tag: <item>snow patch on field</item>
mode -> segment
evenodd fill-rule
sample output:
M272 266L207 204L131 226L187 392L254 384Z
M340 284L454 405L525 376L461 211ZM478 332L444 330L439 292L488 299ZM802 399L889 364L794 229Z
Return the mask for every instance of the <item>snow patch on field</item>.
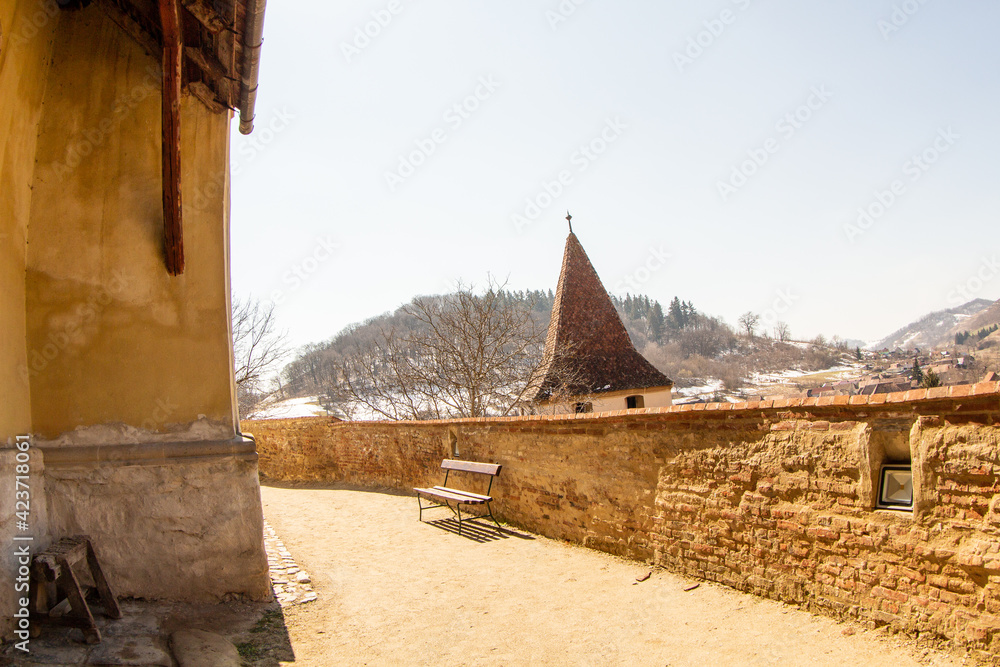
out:
M675 389L675 393L685 397L693 397L708 394L713 394L723 390L723 384L721 380L714 380L704 385Z
M830 375L827 381L831 379L840 380L853 377L858 374L859 366L840 365L817 371L807 371L792 369L768 373L755 373L750 376L751 383L759 386L781 384L790 379L816 375Z
M304 397L287 399L270 404L252 414L248 418L261 420L295 418L319 416L327 416L326 410L319 405L317 396Z

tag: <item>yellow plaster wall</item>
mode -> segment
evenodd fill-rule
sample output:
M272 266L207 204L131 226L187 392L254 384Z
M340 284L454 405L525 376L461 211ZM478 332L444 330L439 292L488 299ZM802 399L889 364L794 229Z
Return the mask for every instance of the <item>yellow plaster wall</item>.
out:
M64 15L58 27L40 129L28 235L27 279L27 360L31 378L31 411L34 433L50 438L76 427L116 422L161 432L167 424L185 424L203 417L234 428L230 363L228 257L228 115L212 113L192 97L183 98L181 144L185 274L169 277L163 261L160 162L160 86L158 62L108 20L96 5Z
M575 413L575 407L577 402L590 402L592 407L591 412L607 412L627 409L627 396L642 395L644 408L653 408L668 407L672 405L672 387L665 388L639 389L598 394L587 397L577 397L571 402L542 404L535 407L536 413L549 415Z
M40 3L27 0L0 0L0 386L0 445L17 434L30 432L31 407L26 369L25 274L26 239L31 201L35 146L41 114L48 65L58 18L58 11L45 11Z

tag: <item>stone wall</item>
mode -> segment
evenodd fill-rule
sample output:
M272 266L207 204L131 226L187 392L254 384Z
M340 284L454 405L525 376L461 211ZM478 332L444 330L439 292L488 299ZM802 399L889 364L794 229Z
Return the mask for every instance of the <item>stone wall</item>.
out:
M440 460L446 457L503 463L504 469L494 486L495 511L507 521L547 536L568 540L833 615L851 617L912 632L931 632L1000 656L1000 383L986 383L875 396L801 399L744 404L713 404L592 414L420 422L337 422L321 418L244 422L243 429L256 434L262 475L281 480L337 481L402 489L441 481ZM874 510L880 464L907 461L914 467L915 511Z
M254 443L239 439L230 441L166 442L64 447L39 445L45 456L45 495L48 506L48 529L52 536L90 535L112 587L119 596L207 602L218 602L234 595L256 600L268 599L270 594Z

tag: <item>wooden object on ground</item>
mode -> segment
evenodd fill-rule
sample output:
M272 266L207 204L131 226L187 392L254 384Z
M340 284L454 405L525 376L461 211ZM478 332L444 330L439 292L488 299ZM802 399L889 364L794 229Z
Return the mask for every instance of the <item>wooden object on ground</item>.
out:
M57 541L44 551L34 556L32 560L30 588L30 610L32 619L44 623L82 628L88 644L101 642L100 633L96 626L84 592L73 570L74 565L86 561L107 616L118 620L122 615L116 598L103 572L90 539L86 536L75 536ZM66 616L54 617L50 614L64 598L69 601L70 611ZM49 604L49 589L53 584L56 592L55 599Z

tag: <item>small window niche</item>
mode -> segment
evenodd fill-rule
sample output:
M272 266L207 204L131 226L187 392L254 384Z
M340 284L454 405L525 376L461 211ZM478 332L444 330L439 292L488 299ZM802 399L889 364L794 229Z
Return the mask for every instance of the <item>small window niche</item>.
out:
M574 412L578 414L583 413L589 413L593 412L593 407L591 402L577 402L574 406Z
M910 463L888 463L881 466L876 507L880 509L888 509L906 511L913 511L913 482L912 469Z
M920 503L920 463L912 461L910 429L905 429L894 423L869 425L859 432L859 443L863 458L860 470L858 497L860 507L870 510L894 510L913 514ZM915 468L918 474L913 474Z
M644 408L644 399L642 395L636 395L632 396L626 396L626 408L629 409Z

